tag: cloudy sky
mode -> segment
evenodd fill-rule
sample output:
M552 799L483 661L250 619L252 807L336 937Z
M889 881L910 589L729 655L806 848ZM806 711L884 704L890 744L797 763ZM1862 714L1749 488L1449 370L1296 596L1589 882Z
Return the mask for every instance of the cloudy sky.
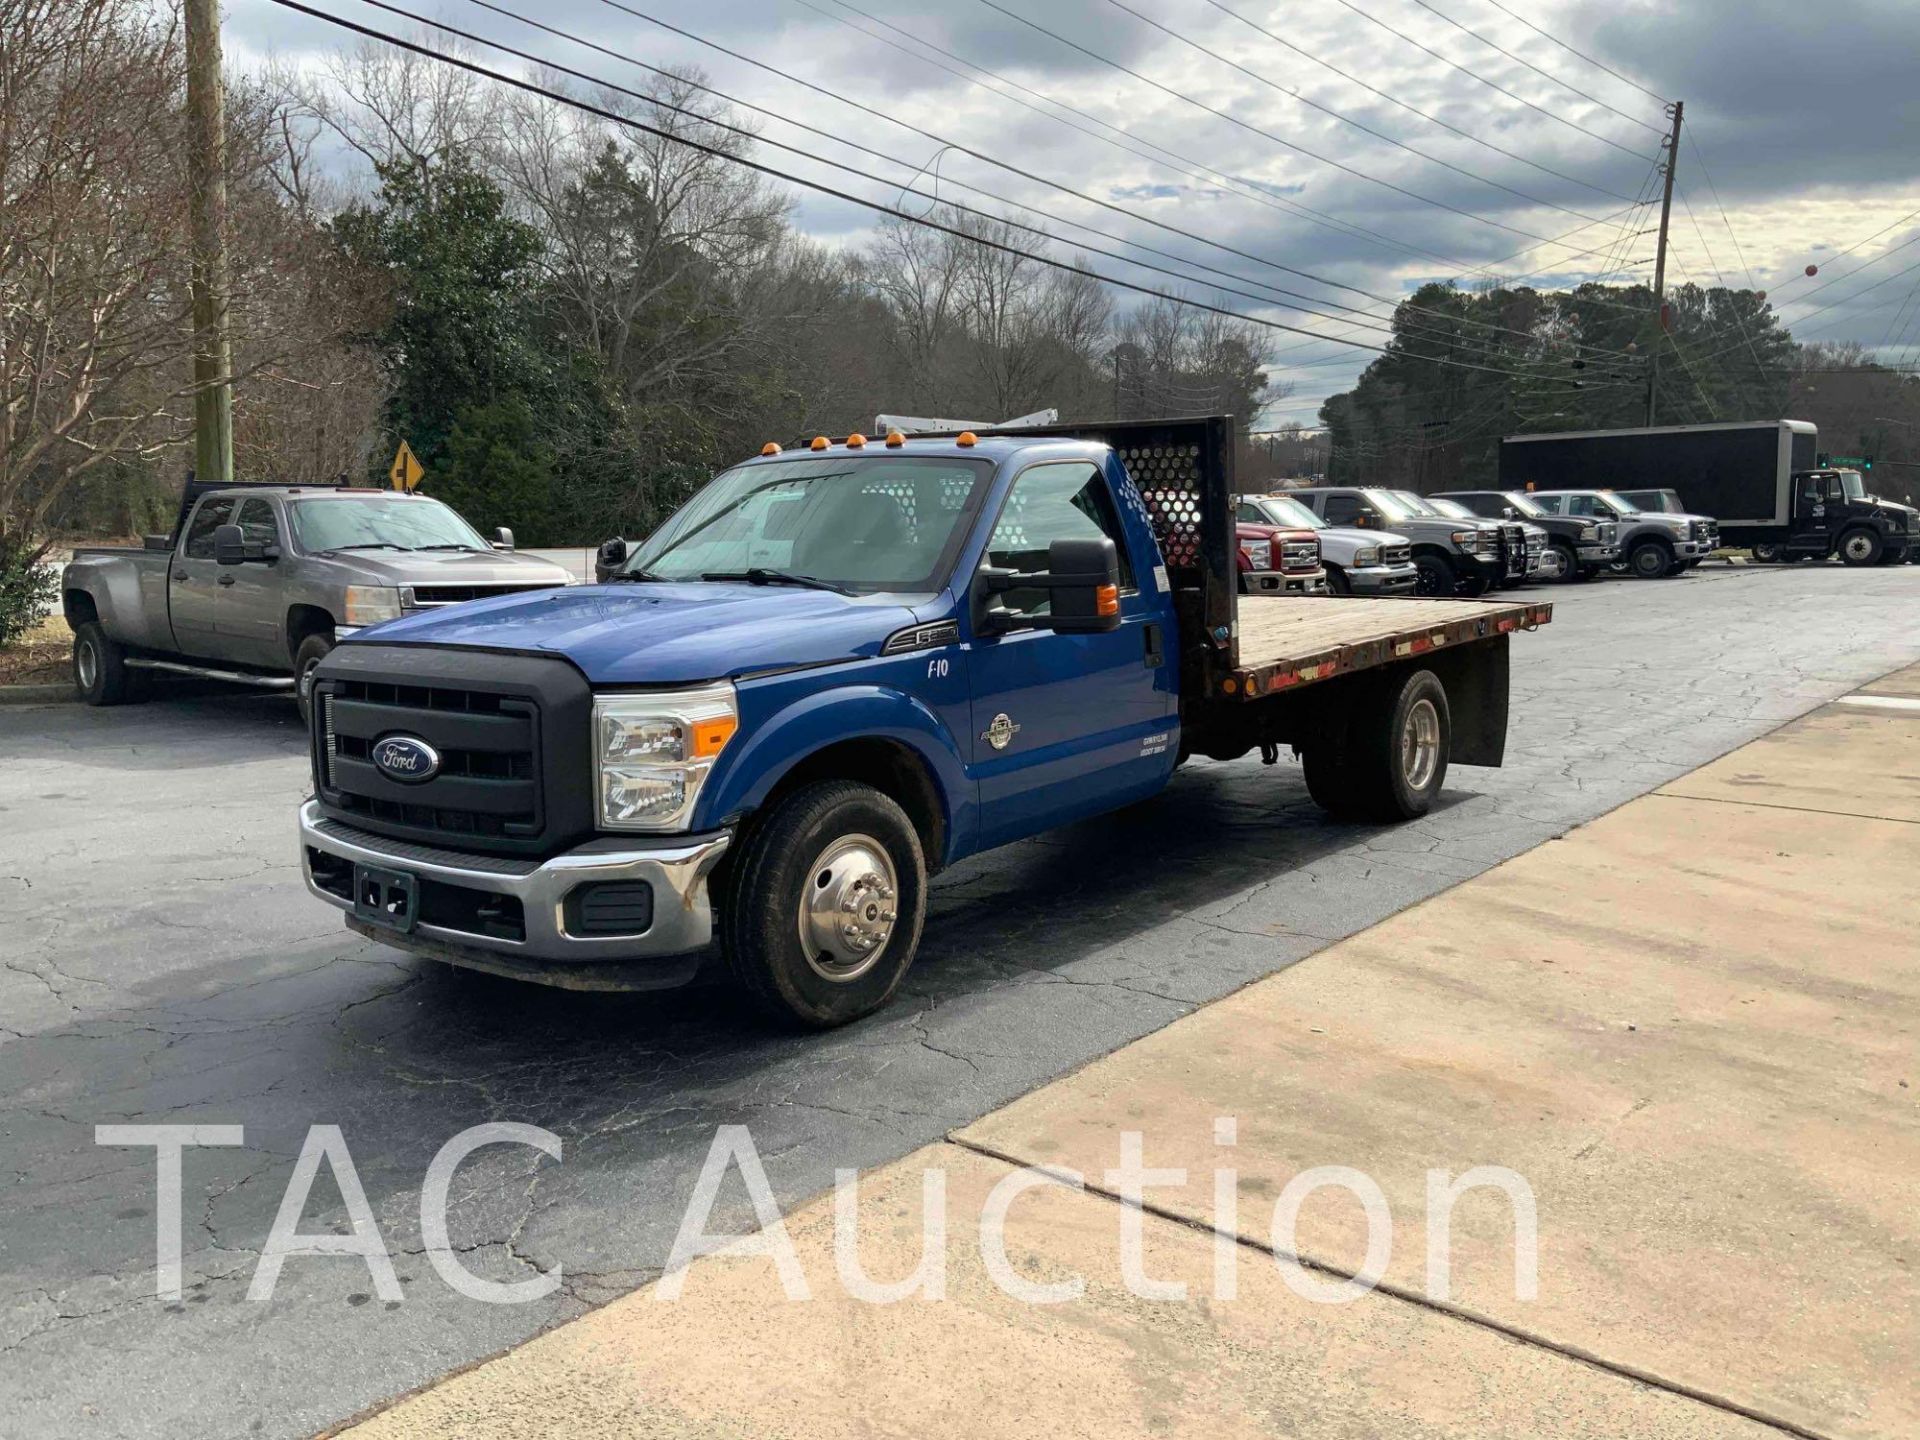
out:
M1311 421L1323 396L1345 388L1371 353L1335 341L1378 342L1392 299L1431 279L1521 278L1538 285L1651 276L1659 151L1667 97L1686 102L1668 279L1765 288L1798 338L1863 341L1889 360L1920 360L1920 4L1912 0L1189 0L395 0L391 3L621 84L641 86L644 71L520 24L521 15L650 65L698 66L718 89L888 157L855 151L760 114L762 135L816 152L831 165L763 147L759 159L810 179L917 212L934 193L1045 225L1063 258L1092 246L1180 272L1181 279L1094 254L1094 269L1145 287L1173 289L1333 340L1275 331L1275 376L1294 388L1264 419ZM308 60L357 39L265 0L226 0L229 61ZM858 244L876 217L853 203L798 191L799 226L829 244ZM416 34L410 22L358 0L304 0L320 10L382 29ZM480 51L490 63L521 73L520 61Z

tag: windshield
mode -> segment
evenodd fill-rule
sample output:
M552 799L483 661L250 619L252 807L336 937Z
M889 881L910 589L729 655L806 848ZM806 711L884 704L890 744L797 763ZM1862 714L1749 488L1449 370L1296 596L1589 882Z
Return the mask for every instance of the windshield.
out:
M391 548L413 550L430 548L491 549L485 540L453 510L438 501L397 496L372 495L294 501L290 506L293 532L301 548L309 553L353 547Z
M1531 519L1541 518L1549 513L1529 496L1522 492L1504 492L1504 499L1522 515Z
M1595 499L1597 512L1609 513L1615 518L1624 518L1641 513L1638 507L1624 496L1610 492L1596 492Z
M1443 497L1428 497L1427 504L1443 516L1459 519L1476 519L1481 518L1473 511L1459 501Z
M1401 519L1423 516L1431 518L1440 515L1426 500L1409 492L1369 489L1364 492L1371 502L1390 518Z
M1866 498L1863 479L1859 471L1842 470L1838 472L1844 497L1849 500L1862 500Z
M688 580L719 574L742 576L752 569L784 571L856 590L926 592L939 589L992 469L991 461L930 457L840 455L744 465L718 476L640 547L622 573L661 580Z
M1252 503L1255 509L1268 523L1299 528L1322 529L1326 522L1296 499L1283 496L1254 497Z

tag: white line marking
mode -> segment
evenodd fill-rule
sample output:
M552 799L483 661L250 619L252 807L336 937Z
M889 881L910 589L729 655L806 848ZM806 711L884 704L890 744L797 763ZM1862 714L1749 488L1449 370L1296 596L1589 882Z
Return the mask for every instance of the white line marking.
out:
M1875 709L1882 709L1906 712L1920 712L1920 698L1895 697L1864 694L1853 694L1840 697L1837 703Z

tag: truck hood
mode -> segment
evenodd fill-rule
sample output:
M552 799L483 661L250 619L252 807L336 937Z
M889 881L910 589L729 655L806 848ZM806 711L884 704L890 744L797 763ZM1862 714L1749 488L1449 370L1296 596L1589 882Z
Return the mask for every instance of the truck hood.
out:
M348 643L414 644L555 653L568 659L596 686L681 684L876 655L887 636L918 618L898 597L841 595L831 592L727 582L686 582L583 586L501 597L408 616L360 631Z
M541 584L562 585L570 578L567 571L555 563L535 557L504 552L438 551L351 550L332 552L330 559L350 566L369 582L393 585L428 584L465 585Z

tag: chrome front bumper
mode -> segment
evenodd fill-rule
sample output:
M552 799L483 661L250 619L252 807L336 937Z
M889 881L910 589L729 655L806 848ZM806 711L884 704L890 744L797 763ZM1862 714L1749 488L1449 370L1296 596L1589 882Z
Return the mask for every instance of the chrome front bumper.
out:
M1325 593L1328 588L1324 571L1306 575L1257 570L1241 572L1250 593L1269 594L1314 595Z
M732 840L730 832L690 839L608 839L591 842L545 861L447 851L373 835L325 817L318 800L308 800L299 811L303 876L312 895L348 913L350 926L374 939L457 963L539 979L542 967L583 962L593 965L690 954L709 944L713 929L707 879ZM314 851L344 862L398 872L424 882L519 899L525 938L515 939L421 921L403 933L358 917L353 900L315 881ZM566 896L582 883L646 883L654 892L650 924L633 934L583 936L568 933Z
M1410 561L1403 564L1348 568L1346 572L1347 583L1354 594L1361 595L1412 593L1417 585L1418 571Z

